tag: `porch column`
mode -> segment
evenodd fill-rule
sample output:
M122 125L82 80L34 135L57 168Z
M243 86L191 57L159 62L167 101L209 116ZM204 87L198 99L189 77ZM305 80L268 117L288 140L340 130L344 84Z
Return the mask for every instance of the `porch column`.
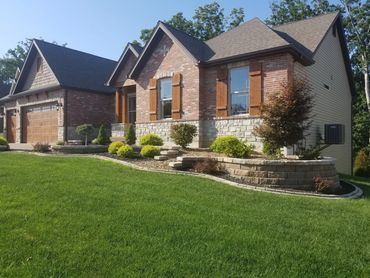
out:
M124 123L128 123L128 119L127 102L127 88L123 87L123 91L121 97L121 122Z
M121 104L122 90L121 88L117 88L116 90L115 101L115 123L120 123L121 121L122 113Z

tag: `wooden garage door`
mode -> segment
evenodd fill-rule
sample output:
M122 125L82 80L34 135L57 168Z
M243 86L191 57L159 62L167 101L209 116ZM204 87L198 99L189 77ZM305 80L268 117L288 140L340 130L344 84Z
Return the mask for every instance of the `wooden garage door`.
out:
M56 103L47 104L36 106L28 107L24 108L23 112L22 131L22 142L27 143L35 143L39 142L44 143L56 143L58 136L58 113Z
M10 110L6 112L6 123L7 135L7 139L9 143L15 143L16 137L16 110Z

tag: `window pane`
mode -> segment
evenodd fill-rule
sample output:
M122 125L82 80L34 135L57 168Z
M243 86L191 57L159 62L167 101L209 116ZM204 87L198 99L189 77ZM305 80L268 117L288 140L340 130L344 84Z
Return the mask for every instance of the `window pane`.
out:
M232 115L239 114L243 114L247 113L248 101L248 94L232 94L231 97L231 113Z
M168 99L172 98L172 82L170 78L165 78L167 79L161 79L160 82L160 96L162 100L164 99Z
M171 118L172 116L172 112L171 114L172 108L172 101L163 101L163 118Z
M248 90L248 75L249 75L247 67L242 67L240 68L236 68L230 69L230 92L247 92Z

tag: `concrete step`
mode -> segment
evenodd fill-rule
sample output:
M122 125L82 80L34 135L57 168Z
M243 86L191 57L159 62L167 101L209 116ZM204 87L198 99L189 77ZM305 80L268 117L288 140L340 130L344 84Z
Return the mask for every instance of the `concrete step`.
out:
M171 157L175 157L179 155L179 151L175 150L164 150L166 151L161 151L160 154L166 156Z
M160 155L158 156L154 156L154 160L160 161L164 161L169 159L169 157L164 155Z
M170 161L169 166L175 169L181 169L183 166L182 162L174 161L176 162L171 162Z

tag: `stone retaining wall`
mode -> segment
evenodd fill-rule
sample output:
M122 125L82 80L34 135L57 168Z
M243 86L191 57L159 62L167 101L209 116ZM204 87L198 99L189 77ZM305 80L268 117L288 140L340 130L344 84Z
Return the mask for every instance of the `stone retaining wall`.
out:
M312 189L314 177L319 177L325 180L331 181L337 186L339 186L339 179L335 167L335 160L332 158L326 158L322 160L274 160L252 159L241 159L233 158L220 157L214 158L218 161L221 167L231 176L240 180L244 183L257 186L287 188L308 190L306 189ZM204 157L179 157L178 160L182 162L184 167L190 167L196 161L207 159Z

